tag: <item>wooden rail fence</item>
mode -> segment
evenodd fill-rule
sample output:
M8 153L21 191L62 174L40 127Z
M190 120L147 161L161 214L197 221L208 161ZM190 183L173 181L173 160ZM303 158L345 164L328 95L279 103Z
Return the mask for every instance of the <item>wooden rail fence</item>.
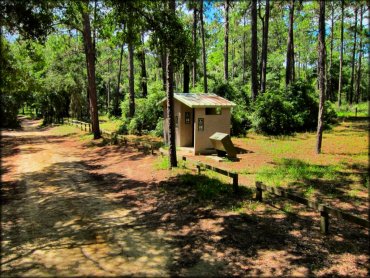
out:
M266 191L273 194L277 196L283 197L307 206L319 212L320 212L320 229L323 234L328 234L329 228L329 219L331 215L339 219L345 220L351 223L359 225L366 228L370 228L369 221L352 214L333 208L325 204L321 204L315 201L311 201L298 195L289 192L285 189L275 187L271 187L267 186L260 182L256 182L256 198L258 201L262 201L262 192Z
M114 144L115 142L119 143L123 143L126 148L130 142L134 147L136 147L138 151L142 151L145 153L149 153L154 154L155 152L156 147L157 149L156 144L154 144L148 143L135 140L131 140L127 139L124 135L119 135L115 132L108 131L100 129L101 136L105 139L112 140ZM91 123L84 122L67 118L66 123L70 125L75 125L75 126L80 128L81 130L90 132L92 131L91 124Z
M238 193L239 189L238 179L239 181L238 173L233 172L218 168L204 163L196 162L196 167L199 175L200 174L201 174L202 167L203 169L207 169L218 173L225 176L232 178L232 180L233 190L235 194ZM187 157L183 155L182 159L183 161L187 161Z

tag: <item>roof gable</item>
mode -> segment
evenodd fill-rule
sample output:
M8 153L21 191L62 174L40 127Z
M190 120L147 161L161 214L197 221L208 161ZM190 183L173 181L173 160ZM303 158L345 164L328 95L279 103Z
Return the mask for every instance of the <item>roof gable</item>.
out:
M191 108L198 108L219 107L230 108L236 106L236 104L230 101L215 94L204 94L184 93L175 93L174 95L174 99L175 99L182 103Z

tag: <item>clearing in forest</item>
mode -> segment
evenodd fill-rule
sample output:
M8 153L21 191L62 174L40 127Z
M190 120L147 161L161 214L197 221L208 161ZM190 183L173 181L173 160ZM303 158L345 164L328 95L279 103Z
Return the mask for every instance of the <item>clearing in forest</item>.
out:
M264 203L254 202L252 191L246 187L238 197L233 196L230 186L215 176L204 175L195 178L191 167L171 171L159 169L161 159L155 156L142 154L129 146L106 145L102 140L92 141L91 137L71 126L38 128L39 121L22 119L23 130L2 130L2 222L1 271L3 276L78 276L82 275L111 276L133 275L161 276L182 275L186 276L255 275L276 276L341 275L364 276L368 275L368 231L353 225L333 221L330 235L324 236L320 234L317 214L304 208L298 209L286 201L282 208L277 200ZM237 145L246 150L238 163L226 163L222 164L243 174L245 183L252 185L255 179L265 179L279 174L279 168L297 164L302 169L313 169L306 179L318 172L317 182L322 186L327 176L320 174L321 165L341 165L345 160L351 168L346 165L340 166L344 176L348 172L348 186L361 186L365 147L366 131L362 126L366 122L346 121L324 136L324 154L319 160L311 154L312 134L302 134L287 138L263 138L253 134L244 139L236 139ZM293 170L287 170L288 175L281 185L290 186L289 178L294 179ZM315 187L313 193L325 196L325 192ZM302 180L298 188L304 188L306 180ZM362 139L355 144L348 144L356 138ZM356 187L359 192L365 192Z

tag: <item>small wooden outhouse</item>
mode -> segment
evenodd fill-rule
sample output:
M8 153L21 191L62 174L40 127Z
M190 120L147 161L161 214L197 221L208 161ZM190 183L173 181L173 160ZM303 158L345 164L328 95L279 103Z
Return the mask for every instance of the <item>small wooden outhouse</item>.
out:
M214 94L174 93L174 100L175 133L176 147L186 147L192 150L192 154L197 154L206 153L213 150L211 140L208 138L216 132L220 132L230 134L231 120L231 108L235 106L234 103ZM168 143L168 125L166 99L164 99L162 104L164 109L164 139L165 143Z

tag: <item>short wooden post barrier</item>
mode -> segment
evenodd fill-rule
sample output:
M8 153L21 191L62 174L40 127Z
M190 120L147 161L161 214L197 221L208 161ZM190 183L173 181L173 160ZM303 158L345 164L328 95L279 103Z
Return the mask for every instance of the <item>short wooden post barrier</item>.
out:
M260 202L262 202L262 188L260 187L261 185L261 183L259 182L254 183L256 184L256 200Z
M198 175L202 174L201 173L201 164L200 166L199 161L196 165Z
M326 234L328 234L329 224L329 215L327 211L325 210L325 206L323 205L319 205L320 219L320 227L321 233Z
M355 111L355 117L357 117L357 110L358 108L356 106Z
M234 173L233 176L233 189L234 193L238 193L239 189L238 191L239 188L238 187L238 174Z

